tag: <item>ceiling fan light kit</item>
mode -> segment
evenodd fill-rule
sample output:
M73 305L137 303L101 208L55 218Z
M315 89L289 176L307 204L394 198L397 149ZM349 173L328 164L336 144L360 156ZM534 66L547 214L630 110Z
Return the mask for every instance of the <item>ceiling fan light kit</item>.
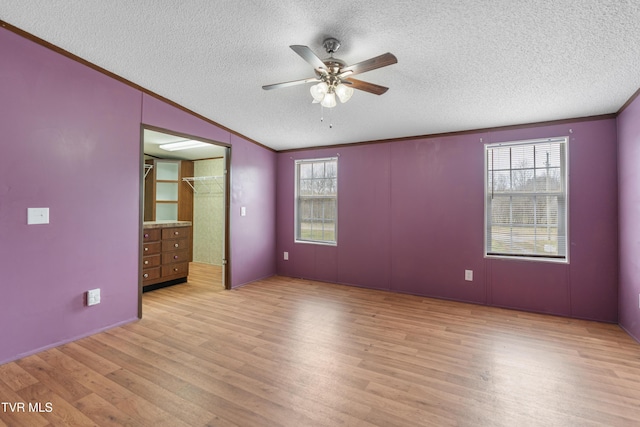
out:
M349 66L343 61L332 56L341 46L340 41L334 38L328 38L323 41L323 46L329 57L322 60L307 46L293 45L289 47L306 61L313 66L316 76L311 78L262 86L263 89L268 90L313 82L318 82L309 89L314 103L320 103L323 107L332 108L337 105L336 96L342 104L347 102L351 97L356 89L379 95L385 93L389 88L382 86L354 79L351 76L397 63L397 59L392 53L386 53L362 62Z
M346 103L351 97L354 90L346 85L341 83L334 87L329 86L324 81L311 87L310 92L313 98L313 103L321 103L322 106L328 108L333 108L336 104L336 95L341 103Z

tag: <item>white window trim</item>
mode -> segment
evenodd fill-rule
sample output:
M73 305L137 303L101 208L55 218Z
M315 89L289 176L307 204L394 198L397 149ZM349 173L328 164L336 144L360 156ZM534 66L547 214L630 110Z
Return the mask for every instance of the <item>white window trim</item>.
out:
M498 259L514 261L528 261L543 262L561 264L569 264L570 260L570 229L569 218L570 214L569 175L569 169L570 165L569 156L569 146L570 136L558 137L510 141L484 144L484 152L483 150L484 164L483 172L484 178L484 209L483 236L484 258L493 259ZM488 195L487 191L488 185L488 177L487 150L494 147L507 146L527 145L547 142L564 142L565 151L564 149L565 163L564 167L565 199L565 208L564 227L566 231L565 254L564 258L537 256L515 255L503 254L489 254L487 236L488 211L487 206Z
M334 233L335 237L335 241L308 240L298 239L298 192L299 178L298 174L299 169L298 165L302 163L324 162L329 161L336 161L336 182L337 182L339 173L338 162L338 157L325 157L323 158L299 159L294 161L294 231L294 243L328 246L337 246L338 242L338 193L336 193L335 202L336 215L335 224L335 229Z

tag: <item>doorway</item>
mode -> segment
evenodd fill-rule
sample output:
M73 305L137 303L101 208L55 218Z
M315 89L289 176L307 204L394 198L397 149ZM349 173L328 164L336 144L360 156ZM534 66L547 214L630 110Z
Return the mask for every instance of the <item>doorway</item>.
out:
M182 226L185 220L191 222L192 236L189 251L190 265L198 267L197 271L207 271L220 276L211 278L211 285L230 289L230 256L229 243L230 185L229 181L230 171L231 147L227 144L152 126L141 125L141 149L142 153L141 176L141 243L144 230L174 220ZM141 249L140 261L139 306L139 318L142 314L142 292L153 288L145 285L149 280L145 278L147 258ZM173 163L180 172L175 184L157 175L160 167L167 163ZM161 187L179 187L176 197L159 196ZM160 282L153 287L161 287L164 283ZM174 217L166 213L175 211ZM159 278L155 282L163 280Z

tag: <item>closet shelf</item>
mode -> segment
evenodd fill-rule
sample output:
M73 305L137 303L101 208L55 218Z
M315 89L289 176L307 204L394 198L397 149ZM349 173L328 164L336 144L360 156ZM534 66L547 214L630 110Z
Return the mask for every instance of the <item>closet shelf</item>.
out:
M217 190L223 193L223 176L201 176L197 177L185 177L181 179L185 182L193 189L194 193L204 194L217 192Z
M153 170L153 165L149 164L145 164L144 167L144 178L145 180L147 176L151 170L152 168Z

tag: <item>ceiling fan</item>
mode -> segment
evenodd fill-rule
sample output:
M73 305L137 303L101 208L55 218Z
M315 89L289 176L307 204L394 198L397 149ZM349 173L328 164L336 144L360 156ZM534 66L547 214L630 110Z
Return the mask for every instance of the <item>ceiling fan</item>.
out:
M323 45L329 57L321 60L309 47L301 45L293 45L289 47L306 61L313 66L316 76L304 79L261 86L265 90L269 90L314 82L318 83L310 88L314 103L319 103L326 108L333 108L336 104L336 95L342 103L348 102L355 89L378 95L384 94L389 88L383 86L352 78L352 76L397 63L397 59L392 53L386 53L352 65L347 66L343 60L334 57L333 55L341 46L340 41L334 38L328 38L323 41Z

